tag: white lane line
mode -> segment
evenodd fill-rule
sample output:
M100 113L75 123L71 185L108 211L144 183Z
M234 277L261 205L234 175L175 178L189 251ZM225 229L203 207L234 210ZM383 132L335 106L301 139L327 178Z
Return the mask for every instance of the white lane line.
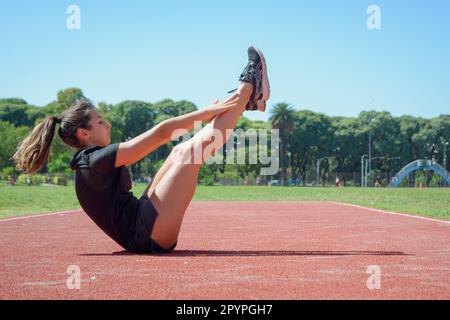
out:
M446 224L450 224L450 221L436 219L419 216L414 215L388 211L378 209L370 208L358 205L340 202L330 201L327 202L341 205L354 207L362 209L370 210L376 212L388 214L392 215L396 215L405 217L418 219L431 221L438 222Z
M76 210L72 210L57 212L44 214L30 215L19 217L10 218L4 219L0 219L0 223L9 221L26 219L30 218L34 218L50 216L54 215L67 214L73 213L80 212L83 210L81 209L74 209Z
M47 281L37 281L25 282L18 284L21 286L43 286L45 287L63 285L67 285L67 279L63 280ZM86 283L89 282L96 281L97 278L95 276L90 278L84 279L80 279L81 284L82 283Z

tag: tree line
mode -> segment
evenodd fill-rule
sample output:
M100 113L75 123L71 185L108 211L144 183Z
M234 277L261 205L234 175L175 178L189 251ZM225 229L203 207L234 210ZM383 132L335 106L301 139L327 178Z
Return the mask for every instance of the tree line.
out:
M444 165L444 148L450 153L450 146L444 146L450 139L450 115L442 115L429 119L405 115L396 117L385 111L363 111L356 117L335 117L308 110L298 110L293 106L283 102L275 104L271 109L269 121L252 121L245 117L240 118L235 128L246 131L250 129L278 129L280 141L279 150L280 170L276 175L268 177L259 177L266 181L270 179L278 179L283 186L290 180L297 180L304 184L308 181L308 177L315 176L317 159L322 159L320 166L320 176L324 181L330 174L341 176L343 180L350 179L345 173L357 173L361 171L361 156L369 153L369 139L371 147L373 175L382 172L396 173L405 165L417 159L433 159L443 165L449 171L449 158ZM57 93L57 99L44 106L34 106L19 98L0 99L0 177L18 176L11 159L19 142L25 137L36 124L48 116L58 115L76 101L86 98L80 88L68 88ZM98 103L98 112L112 124L111 143L125 141L151 128L163 120L197 110L197 106L188 100L176 101L166 99L155 103L132 100L123 101L117 104ZM199 176L200 183L212 184L220 180L233 179L244 179L257 180L261 167L258 160L258 164L212 164L202 166ZM65 145L56 134L48 162L38 173L64 173L69 177L74 176L68 164L75 150ZM133 179L138 180L155 174L177 141L173 141L161 147L141 161L130 167ZM253 152L247 148L245 153Z

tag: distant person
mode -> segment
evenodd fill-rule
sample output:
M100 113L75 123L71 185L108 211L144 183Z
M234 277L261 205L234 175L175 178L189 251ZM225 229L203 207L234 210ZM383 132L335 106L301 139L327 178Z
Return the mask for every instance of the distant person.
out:
M376 188L380 188L381 186L381 176L377 175L379 176L376 176L375 181L375 186Z
M336 187L340 187L341 186L341 182L339 176L337 176L335 181L335 185Z

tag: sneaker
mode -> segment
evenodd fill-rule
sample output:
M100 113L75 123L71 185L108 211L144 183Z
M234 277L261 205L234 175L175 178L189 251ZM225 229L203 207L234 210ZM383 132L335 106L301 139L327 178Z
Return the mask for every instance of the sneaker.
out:
M268 79L267 72L267 68L264 56L260 50L251 46L248 50L248 64L238 79L243 82L247 82L252 84L254 89L252 94L246 107L246 110L252 111L257 110L264 112L266 108L266 102L270 96L270 85Z

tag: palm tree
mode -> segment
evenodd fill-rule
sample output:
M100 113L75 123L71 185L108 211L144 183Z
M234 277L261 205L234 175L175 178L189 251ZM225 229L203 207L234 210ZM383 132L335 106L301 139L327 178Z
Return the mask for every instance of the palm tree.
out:
M293 131L294 125L295 112L294 108L287 103L282 102L273 106L269 120L272 124L272 128L279 130L280 142L280 154L281 176L281 185L285 186L286 179L287 163L286 158L288 147L287 145L289 133Z

